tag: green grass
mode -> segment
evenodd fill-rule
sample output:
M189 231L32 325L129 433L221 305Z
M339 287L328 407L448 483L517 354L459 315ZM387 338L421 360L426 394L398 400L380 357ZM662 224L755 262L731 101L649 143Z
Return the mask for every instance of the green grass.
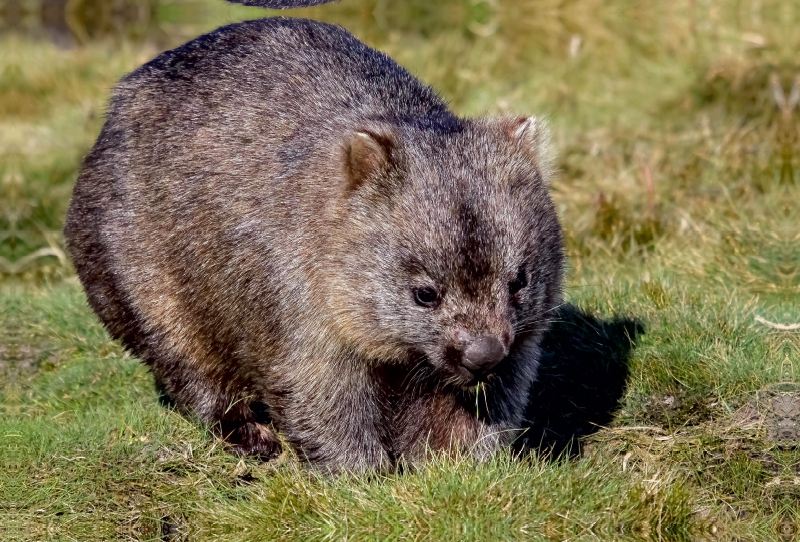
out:
M20 33L0 36L0 447L0 538L40 540L290 540L490 540L523 539L546 540L794 540L800 532L800 335L786 326L800 322L800 151L800 111L777 104L778 88L787 96L798 72L798 11L782 2L626 2L527 0L489 2L353 0L292 13L342 24L434 85L461 114L544 113L551 119L558 169L552 193L565 225L570 263L568 300L601 317L624 315L639 319L647 328L631 358L628 388L613 424L584 440L580 455L570 460L502 453L486 464L441 457L419 471L380 477L321 477L300 467L291 453L268 465L232 457L201 426L161 406L147 370L108 337L89 309L63 251L60 227L79 165L100 129L109 89L119 77L165 49L224 23L262 13L209 0L82 2L71 19L72 46L64 48L31 37L39 27L31 15Z

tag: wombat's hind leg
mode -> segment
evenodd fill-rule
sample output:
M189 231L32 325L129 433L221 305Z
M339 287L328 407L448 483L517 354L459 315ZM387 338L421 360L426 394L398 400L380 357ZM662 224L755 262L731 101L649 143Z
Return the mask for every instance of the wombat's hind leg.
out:
M230 446L230 450L233 454L241 456L253 456L265 461L277 456L282 452L282 446L278 438L269 425L270 421L266 406L262 402L255 401L249 404L241 404L227 411L218 425L220 435Z
M236 455L241 456L253 456L264 461L271 459L277 456L281 453L282 449L281 443L270 427L261 423L255 422L246 422L233 429L232 431L223 433L223 437L226 442L231 445L231 452Z
M209 427L214 435L223 439L231 453L241 456L255 456L264 461L268 460L280 454L282 449L280 442L270 427L271 421L267 406L251 396L237 397L215 385L214 380L192 369L193 365L182 363L172 357L173 363L165 363L169 358L163 355L158 362L151 362L161 403L175 408L185 414L197 417Z

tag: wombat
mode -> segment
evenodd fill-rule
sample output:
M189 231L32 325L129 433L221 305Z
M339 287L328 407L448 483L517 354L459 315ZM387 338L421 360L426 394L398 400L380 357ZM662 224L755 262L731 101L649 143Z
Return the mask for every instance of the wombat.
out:
M538 346L560 297L563 259L561 227L547 190L546 130L537 118L458 118L435 92L385 55L366 46L341 27L303 19L272 17L223 27L159 56L122 79L115 89L104 126L79 175L65 224L67 245L91 306L110 333L150 367L164 394L182 411L206 421L238 453L268 458L282 450L275 429L311 464L335 471L385 469L422 460L429 450L460 450L481 459L514 439L537 368ZM247 3L270 7L322 3L258 0Z

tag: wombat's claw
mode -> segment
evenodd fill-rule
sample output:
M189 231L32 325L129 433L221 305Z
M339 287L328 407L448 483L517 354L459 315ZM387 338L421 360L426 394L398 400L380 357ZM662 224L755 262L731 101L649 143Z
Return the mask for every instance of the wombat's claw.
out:
M250 422L245 423L226 435L225 439L231 446L231 452L236 455L241 456L249 456L256 457L263 461L267 461L279 455L282 450L282 446L279 440L273 431L268 427L259 423Z

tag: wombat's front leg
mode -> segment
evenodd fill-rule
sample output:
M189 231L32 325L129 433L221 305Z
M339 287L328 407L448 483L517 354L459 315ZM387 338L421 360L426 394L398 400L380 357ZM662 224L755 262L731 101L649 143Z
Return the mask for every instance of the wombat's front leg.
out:
M504 423L494 423L483 416L479 409L485 408L483 397L479 395L477 402L475 393L458 390L437 389L406 402L395 423L398 431L395 445L397 456L412 464L422 462L428 452L446 451L470 455L478 459L488 458L498 447L510 443L514 436L510 426Z
M319 467L337 472L343 471L358 472L391 468L394 462L391 448L390 425L387 421L385 394L367 364L360 360L336 360L306 364L306 370L300 369L298 365L281 375L280 385L273 388L272 394L276 396L274 414L279 430L293 445L301 459Z
M486 459L498 448L511 444L520 434L520 427L531 384L535 380L539 356L538 337L523 337L516 344L507 358L502 361L497 370L486 382L469 390L440 386L433 375L427 384L402 391L395 424L398 430L394 448L397 456L412 463L420 461L428 451L442 450L468 454L477 459Z

